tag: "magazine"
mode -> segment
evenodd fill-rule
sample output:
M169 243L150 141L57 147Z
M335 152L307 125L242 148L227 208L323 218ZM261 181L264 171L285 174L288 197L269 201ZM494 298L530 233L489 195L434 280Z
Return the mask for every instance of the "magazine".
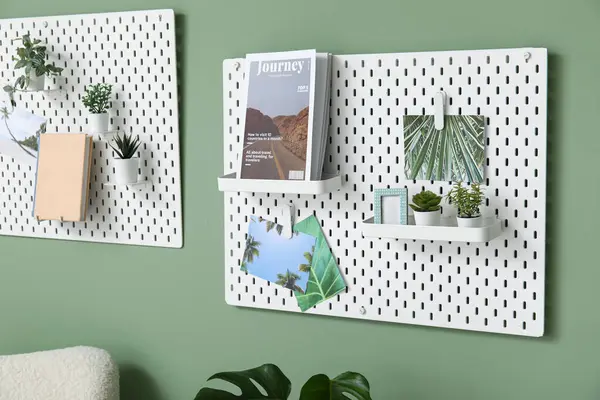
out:
M327 140L329 129L330 109L331 87L331 54L327 53L317 53L317 67L315 91L315 116L313 128L313 148L311 180L321 180L324 163Z
M316 50L308 50L278 53L252 54L247 56L246 71L247 95L244 137L242 143L239 172L238 176L243 179L297 180L310 180L313 151L313 130L316 70Z

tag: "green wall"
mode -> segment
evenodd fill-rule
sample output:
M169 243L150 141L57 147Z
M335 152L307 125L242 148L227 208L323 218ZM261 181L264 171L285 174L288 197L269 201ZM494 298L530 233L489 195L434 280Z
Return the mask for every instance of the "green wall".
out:
M497 1L455 0L363 0L359 1L207 0L0 0L0 18L164 8L175 8L182 36L181 47L183 102L181 110L184 180L185 249L176 250L0 237L0 354L85 344L107 348L122 366L124 399L192 399L211 372L251 367L266 362L278 363L297 386L315 372L334 374L350 369L364 373L371 381L375 399L600 399L600 353L597 343L600 332L597 288L600 273L596 255L598 215L600 130L595 122L600 104L600 2L596 0L511 0ZM222 111L221 60L254 52L317 47L335 53L360 53L546 46L550 53L550 74L549 203L547 335L541 339L525 338L233 308L224 303L222 196L216 189L216 178L222 171Z

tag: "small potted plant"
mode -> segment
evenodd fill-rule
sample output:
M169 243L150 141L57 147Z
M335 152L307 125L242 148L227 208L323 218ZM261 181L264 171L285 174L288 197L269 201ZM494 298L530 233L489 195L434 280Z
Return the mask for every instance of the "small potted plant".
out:
M82 101L84 105L89 111L88 120L90 133L102 133L108 131L109 119L108 109L110 108L110 100L112 92L112 85L103 83L101 84L94 84L86 88Z
M57 67L52 64L46 63L46 46L42 45L42 41L38 39L32 39L28 33L17 39L21 41L23 46L17 48L17 57L11 58L17 63L13 66L15 70L24 68L24 74L17 78L14 85L9 85L4 87L4 91L8 93L13 101L14 92L19 90L23 91L27 90L36 91L44 90L45 86L45 77L53 75L56 76L62 74L63 68Z
M128 135L124 133L122 136L118 135L113 139L116 147L110 144L117 156L117 158L113 159L115 171L115 183L120 185L136 183L138 178L139 157L134 157L140 144L139 136L133 137L133 134Z
M441 209L440 204L442 197L437 195L433 192L424 190L412 197L413 204L408 204L414 212L415 225L430 226L436 226L440 225L441 214L440 209Z
M453 187L446 197L449 202L455 207L457 208L457 223L459 227L480 227L482 218L481 216L480 207L483 202L484 198L483 192L479 184L475 183L471 184L470 188L467 186L463 186L462 182L458 181Z

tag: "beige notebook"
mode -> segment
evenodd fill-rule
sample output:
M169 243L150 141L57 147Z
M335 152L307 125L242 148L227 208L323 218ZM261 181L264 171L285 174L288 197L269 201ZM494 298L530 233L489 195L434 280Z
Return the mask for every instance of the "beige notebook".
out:
M34 200L34 217L39 220L85 221L87 212L90 174L91 167L92 137L84 134L41 134L39 140L37 176Z

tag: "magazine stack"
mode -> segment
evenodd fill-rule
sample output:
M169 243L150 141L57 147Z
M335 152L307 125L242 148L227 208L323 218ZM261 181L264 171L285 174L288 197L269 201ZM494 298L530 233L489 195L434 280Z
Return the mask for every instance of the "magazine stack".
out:
M274 53L252 54L246 56L246 112L238 175L242 179L290 180L309 181L321 180L329 127L329 110L331 91L331 55L327 53L318 53L313 50Z

